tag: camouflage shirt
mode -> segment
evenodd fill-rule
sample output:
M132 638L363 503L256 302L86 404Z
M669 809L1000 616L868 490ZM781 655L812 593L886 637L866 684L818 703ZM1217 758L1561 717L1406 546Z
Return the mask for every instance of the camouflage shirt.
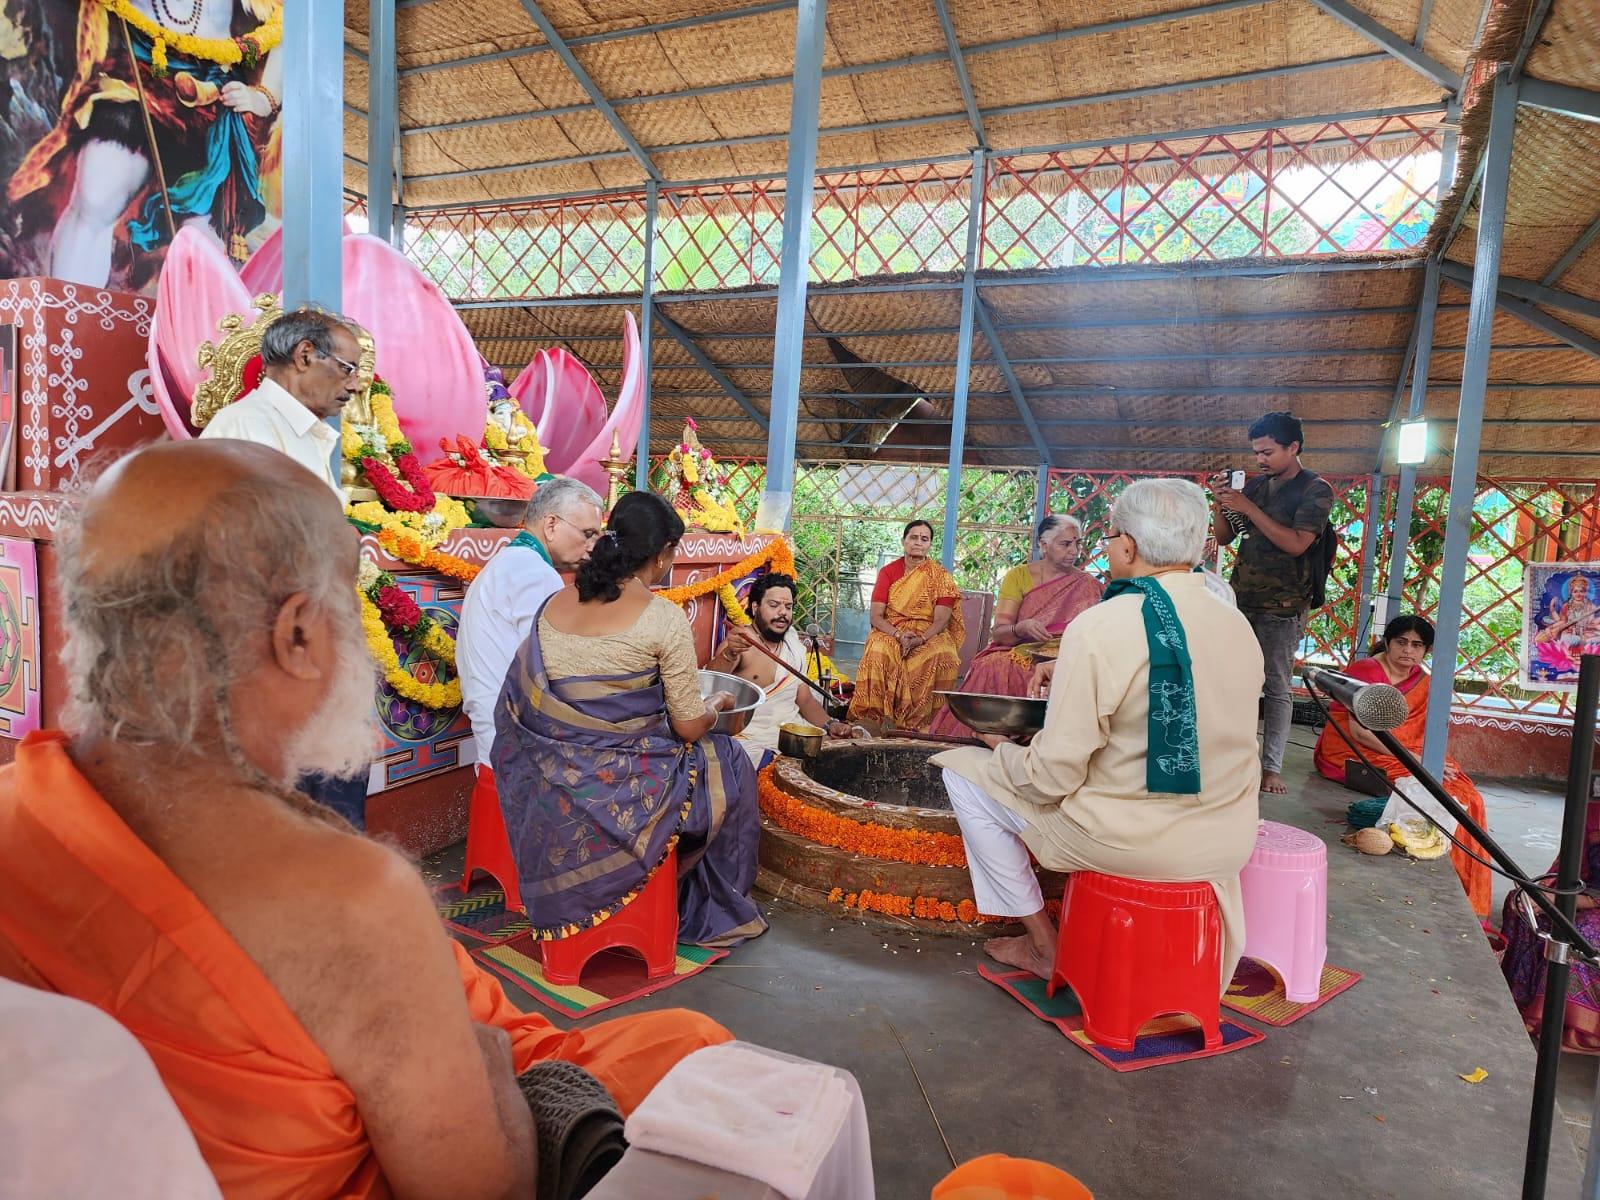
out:
M1240 611L1288 614L1304 612L1310 608L1310 551L1296 558L1283 551L1251 524L1240 538L1231 579ZM1334 499L1330 484L1303 468L1301 474L1310 477L1306 485L1298 478L1285 482L1259 476L1246 485L1245 492L1269 517L1292 529L1320 535L1326 526Z

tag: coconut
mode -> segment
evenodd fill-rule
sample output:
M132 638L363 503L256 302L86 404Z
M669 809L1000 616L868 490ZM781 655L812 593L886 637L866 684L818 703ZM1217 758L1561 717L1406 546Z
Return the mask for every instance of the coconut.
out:
M1393 843L1386 831L1373 827L1369 827L1357 831L1345 840L1362 853L1372 855L1381 855L1389 853L1393 847Z

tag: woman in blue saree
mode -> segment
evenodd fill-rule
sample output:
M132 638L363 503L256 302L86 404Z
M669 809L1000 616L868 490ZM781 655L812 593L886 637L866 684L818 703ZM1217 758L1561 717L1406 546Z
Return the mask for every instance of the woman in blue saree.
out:
M718 712L732 701L727 692L701 698L690 626L682 610L649 590L670 568L685 526L666 502L647 492L622 496L575 582L547 600L508 674L497 705L493 766L523 898L537 937L560 938L601 923L633 898L676 845L681 940L708 946L729 946L765 931L766 923L749 895L756 879L759 826L755 775L748 757L730 736L711 732Z

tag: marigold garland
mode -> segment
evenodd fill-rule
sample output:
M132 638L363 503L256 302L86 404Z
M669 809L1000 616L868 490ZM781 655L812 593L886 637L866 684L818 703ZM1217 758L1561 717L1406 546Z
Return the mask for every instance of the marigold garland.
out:
M973 900L966 899L953 903L926 896L913 897L864 889L858 893L845 893L842 888L834 887L829 894L830 902L843 904L845 908L860 911L870 911L891 916L967 924L1004 922L1004 918L979 913Z
M125 0L97 0L102 7L140 32L152 41L151 69L154 76L164 78L168 72L168 47L188 57L230 67L241 64L250 70L265 55L281 43L283 28L282 4L276 5L270 16L251 33L228 39L207 39L165 28Z
M482 571L482 567L452 555L430 548L414 533L408 530L398 530L392 527L384 527L376 534L379 545L393 557L414 566L441 574L465 583L470 583Z
M767 545L717 574L690 584L660 590L656 594L681 606L694 599L720 591L726 585L730 585L764 565L772 572L793 575L795 570L794 555L783 535L775 535Z
M460 679L430 684L421 682L401 664L390 634L377 605L362 591L357 589L361 620L370 653L383 671L386 682L398 695L432 709L459 708L461 701ZM455 655L454 643L435 621L421 640L422 647L440 660L453 664Z
M813 842L877 859L929 866L964 868L967 864L962 839L957 835L931 831L901 829L839 816L790 795L776 783L774 766L769 765L758 774L758 800L760 811L782 829Z
M349 506L346 511L348 517L359 524L376 529L390 529L398 532L408 532L419 538L425 547L434 547L453 531L471 525L471 517L462 503L454 497L437 496L432 510L428 512L392 512L376 501L363 501Z

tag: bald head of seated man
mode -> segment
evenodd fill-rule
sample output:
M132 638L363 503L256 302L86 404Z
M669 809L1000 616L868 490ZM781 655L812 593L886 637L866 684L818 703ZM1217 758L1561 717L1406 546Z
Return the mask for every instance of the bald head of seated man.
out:
M292 782L309 772L347 773L375 751L374 680L353 589L359 542L327 486L290 459L266 447L224 439L154 445L119 462L100 479L58 541L70 701L65 734L31 734L0 779L0 974L89 1000L114 1014L144 1042L226 1194L492 1197L533 1195L536 1131L514 1076L540 1058L563 1057L592 1071L627 1111L681 1056L730 1035L695 1013L655 1013L567 1033L515 1008L447 936L415 866L295 792Z

